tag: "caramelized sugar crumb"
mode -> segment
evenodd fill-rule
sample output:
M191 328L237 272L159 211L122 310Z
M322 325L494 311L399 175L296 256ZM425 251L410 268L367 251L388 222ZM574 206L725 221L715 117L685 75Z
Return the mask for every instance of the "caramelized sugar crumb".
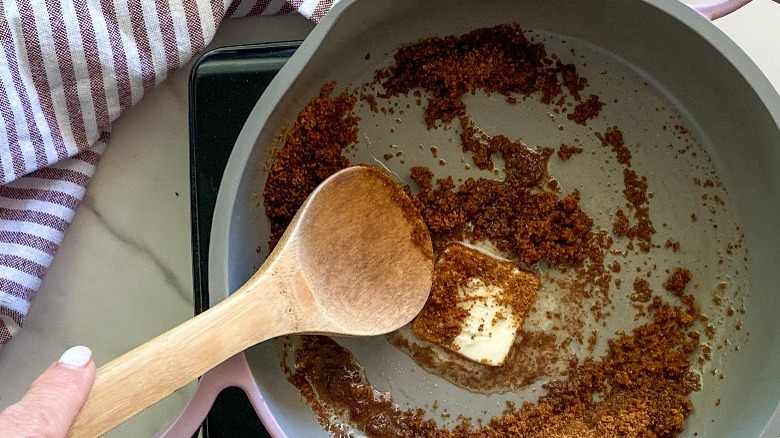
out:
M615 126L614 126L607 129L605 133L603 134L597 132L596 135L599 139L604 147L610 147L615 154L618 162L620 164L626 165L630 167L630 161L632 157L630 150L625 145L622 132Z
M419 187L424 190L431 190L433 187L432 180L433 182L433 172L431 172L429 168L420 166L415 166L410 169L410 176L413 181L418 184Z
M584 363L573 368L567 378L546 383L547 392L535 404L527 403L518 408L510 404L502 416L493 418L486 425L476 425L464 418L454 429L439 429L432 420L426 420L422 410L398 408L388 394L377 393L346 350L328 338L303 337L304 346L296 351L295 369L282 362L290 380L310 402L325 427L332 431L336 427L329 419L334 411L373 436L499 437L512 436L537 437L564 436L592 437L653 436L674 436L684 431L684 419L694 408L688 394L701 388L700 377L690 370L690 354L698 345L698 337L690 329L699 312L695 307L675 307L655 297L649 307L652 321L610 341L607 353L597 359L586 359Z
M574 101L580 101L580 93L585 87L588 81L577 74L576 65L553 61L548 55L543 44L530 42L521 27L515 24L510 24L475 30L464 35L425 39L399 48L395 55L395 62L391 67L375 72L375 80L381 83L386 92L383 96L406 94L415 89L425 89L428 102L424 109L424 118L428 127L433 127L437 121L448 122L466 114L466 105L461 98L465 93L480 90L499 93L505 96L509 102L517 102L516 94L528 97L538 94L541 102L564 107L566 100L565 87ZM594 94L585 101L576 106L574 116L569 118L581 124L597 116L603 104Z
M497 171L494 160L500 155L506 165L504 179L470 178L457 184L450 178L436 180L428 167L411 168L411 179L420 187L412 202L423 218L439 255L451 241L488 241L523 265L543 263L554 269L573 270L575 280L570 284L572 300L595 299L590 312L603 322L610 311L609 287L612 278L603 261L613 243L608 231L594 229L593 221L580 207L579 191L561 197L554 189L547 168L553 148L529 148L502 135L487 136L469 119L462 95L479 90L503 95L511 105L532 97L560 109L572 122L584 125L599 115L604 103L594 94L582 99L588 81L573 66L548 55L543 44L531 41L519 26L509 25L473 31L461 37L430 38L398 49L393 66L375 72L374 84L385 88L379 98L412 94L422 108L428 129L458 119L462 151L472 153L476 167ZM679 267L663 286L680 300L681 306L674 306L655 295L646 280L637 278L630 298L651 320L610 340L604 355L570 363L566 377L546 383L547 394L521 406L508 405L506 411L483 425L462 417L453 429L439 428L420 408L400 409L388 394L376 392L348 351L327 337L303 337L294 357L294 366L283 360L284 372L313 408L322 426L335 436L350 436L343 422L371 436L501 437L506 436L672 436L681 432L692 407L689 395L700 387L699 377L690 371L691 354L698 344L698 334L690 328L699 315L693 297L685 292L691 272ZM302 110L275 159L264 191L266 211L272 223L273 244L310 191L326 177L349 164L342 151L357 140L357 118L351 111L357 100L347 92L333 97L334 84L325 84L320 95ZM624 168L624 196L628 202L626 210L618 209L612 231L647 252L655 230L650 219L647 180L631 168L631 154L618 127L611 127L598 136ZM509 364L525 363L524 351L535 350L552 353L540 358L552 360L558 347L555 338L541 333L526 333L510 354ZM434 310L429 321L439 320L440 325L420 328L443 340L453 336L460 313ZM451 381L469 387L468 377L494 381L509 377L505 366L471 376L454 365ZM523 370L522 386L545 374L544 364L536 363ZM581 333L580 343L595 344L595 337ZM374 111L374 101L368 93L359 96ZM450 304L445 297L434 294L444 310ZM562 315L550 315L552 321L562 321ZM402 342L395 333L390 338L398 345ZM579 152L561 147L559 153ZM422 365L425 357L414 357Z
M650 217L649 200L653 195L648 193L647 179L632 169L631 162L632 154L625 144L623 133L617 126L611 126L603 134L598 132L595 134L604 147L610 147L613 152L618 163L624 167L624 188L623 193L633 213L634 224L632 225L627 214L621 209L617 209L612 231L618 236L626 236L632 240L636 240L639 247L643 252L648 252L652 244L652 236L656 231Z
M355 98L346 92L331 97L336 84L331 82L323 85L319 96L313 100L300 111L296 120L286 137L284 146L275 154L266 184L263 191L265 211L272 224L269 246L273 248L295 214L311 192L326 178L349 165L349 160L342 154L342 150L357 140L358 118L351 113L355 103Z
M568 119L573 121L578 124L582 125L586 125L587 121L596 117L600 112L604 104L597 95L590 95L586 101L578 103L574 108L574 112L567 115Z
M651 301L652 297L652 291L648 282L648 281L642 278L635 278L633 285L634 292L630 295L630 300L635 302L646 303Z
M564 161L568 161L573 155L582 153L584 148L573 146L567 145L562 143L557 152L559 158Z

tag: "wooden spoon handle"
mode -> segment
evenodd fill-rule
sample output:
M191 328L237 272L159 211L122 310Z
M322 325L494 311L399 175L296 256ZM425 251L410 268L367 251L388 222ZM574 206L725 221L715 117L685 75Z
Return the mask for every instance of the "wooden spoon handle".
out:
M76 437L91 437L103 434L195 379L222 362L248 347L261 341L290 332L289 324L280 315L284 303L279 294L267 293L272 297L258 296L257 290L242 289L220 304L99 368L94 386L87 401L69 435Z

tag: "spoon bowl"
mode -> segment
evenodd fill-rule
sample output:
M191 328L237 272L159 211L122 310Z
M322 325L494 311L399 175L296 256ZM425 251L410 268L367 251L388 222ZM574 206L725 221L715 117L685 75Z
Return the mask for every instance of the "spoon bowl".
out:
M295 333L311 333L360 336L380 335L397 329L412 320L424 305L431 287L434 257L427 228L403 189L384 172L372 167L358 166L342 170L324 181L307 199L266 261L246 283L223 302L101 367L91 394L71 431L71 436L99 436L246 348L274 337Z

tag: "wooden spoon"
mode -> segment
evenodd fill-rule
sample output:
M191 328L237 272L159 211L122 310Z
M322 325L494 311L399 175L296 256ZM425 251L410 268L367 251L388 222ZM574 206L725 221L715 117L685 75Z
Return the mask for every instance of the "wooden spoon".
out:
M165 397L227 359L251 346L277 336L294 333L313 333L368 336L389 333L412 320L426 301L432 283L433 255L430 238L425 225L402 188L383 172L375 168L360 166L340 171L323 182L308 198L267 260L246 284L218 305L101 367L89 398L71 431L71 436L88 437L102 434Z

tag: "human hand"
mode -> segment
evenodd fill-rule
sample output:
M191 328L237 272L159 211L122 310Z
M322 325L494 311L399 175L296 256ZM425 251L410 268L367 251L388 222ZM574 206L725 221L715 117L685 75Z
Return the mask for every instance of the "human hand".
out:
M87 347L77 346L68 350L38 378L33 382L29 391L20 401L0 412L0 437L7 438L38 437L66 437L76 417L86 401L95 379L96 369L91 350Z

